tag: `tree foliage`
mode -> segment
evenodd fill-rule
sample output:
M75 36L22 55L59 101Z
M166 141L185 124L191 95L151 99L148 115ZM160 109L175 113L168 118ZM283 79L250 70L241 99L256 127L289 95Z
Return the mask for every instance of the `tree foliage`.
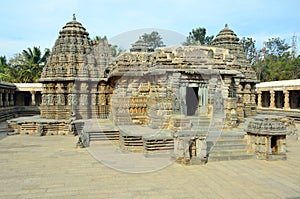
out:
M189 36L187 37L185 42L182 44L187 46L196 45L211 45L213 41L214 37L213 35L211 36L206 36L206 28L201 27L197 27L199 28L194 29L193 28L191 32L189 32Z
M286 43L284 39L283 40L278 37L277 38L273 38L269 39L266 43L266 49L268 54L271 55L279 57L283 56L291 46L290 46Z
M157 31L154 31L149 34L148 33L144 33L142 36L142 40L146 43L151 50L154 50L160 47L164 47L165 45L163 41L161 36L160 35Z
M24 82L22 83L36 82L40 77L43 68L50 54L50 50L46 48L44 54L42 54L42 53L38 47L34 47L32 49L30 48L26 49L28 50L23 50L22 53L19 53L9 60L9 63L7 63L3 56L1 59L1 71L2 69L0 76L1 81L14 82Z
M257 79L263 82L268 81L286 80L291 79L296 79L300 78L300 57L294 57L289 50L290 46L286 42L286 41L278 37L276 38L270 38L264 45L261 49L256 51L255 58L252 65L257 74Z
M257 42L251 38L247 37L248 38L243 37L240 41L240 43L242 46L246 55L246 57L250 62L252 64L254 63L257 55L257 51L255 46L255 42Z

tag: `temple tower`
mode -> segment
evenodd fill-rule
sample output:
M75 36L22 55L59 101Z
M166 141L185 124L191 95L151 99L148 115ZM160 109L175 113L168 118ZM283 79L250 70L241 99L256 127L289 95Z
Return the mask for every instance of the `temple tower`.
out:
M239 39L232 29L230 29L226 23L224 28L219 32L213 42L213 46L228 49L231 54L235 57L231 65L226 69L233 71L237 71L237 74L234 76L223 74L222 77L224 83L224 87L229 91L224 98L231 107L226 110L225 111L227 115L230 115L231 121L227 121L233 123L228 126L235 126L235 121L243 122L245 117L257 114L256 113L255 92L255 84L258 82L256 76L255 72L246 57L246 55L242 46L239 42Z
M51 54L46 65L43 70L40 81L43 85L42 99L42 103L40 107L42 118L53 119L69 119L75 115L71 106L79 104L78 96L74 91L74 84L75 80L85 63L86 56L91 50L92 42L89 37L89 34L83 26L76 19L74 14L73 16L73 20L67 23L61 30L52 50Z

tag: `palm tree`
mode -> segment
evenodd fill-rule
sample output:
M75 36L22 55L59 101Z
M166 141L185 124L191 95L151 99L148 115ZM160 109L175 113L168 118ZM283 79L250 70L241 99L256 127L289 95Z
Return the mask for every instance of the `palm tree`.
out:
M36 47L33 47L33 49L29 48L27 50L23 50L21 56L21 60L19 60L21 64L21 70L20 70L18 75L22 78L22 82L36 82L40 77L43 68L50 54L50 50L46 48L44 54L42 55L40 48Z
M9 82L11 80L10 75L10 64L7 63L7 60L5 56L0 56L0 81L7 81Z

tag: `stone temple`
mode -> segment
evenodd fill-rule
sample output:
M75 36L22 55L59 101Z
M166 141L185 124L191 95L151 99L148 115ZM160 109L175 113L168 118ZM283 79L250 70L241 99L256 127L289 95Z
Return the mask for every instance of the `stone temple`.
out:
M72 21L68 22L62 29L53 47L47 63L43 70L40 80L42 84L42 102L40 106L40 116L10 120L10 126L21 133L47 135L79 135L79 144L88 148L90 141L108 139L113 140L124 150L149 152L162 151L169 151L178 160L187 163L194 158L201 161L208 156L209 145L214 144L218 136L223 129L235 129L244 122L246 117L256 115L255 86L257 82L256 76L248 61L237 36L227 25L219 32L210 46L181 46L167 47L152 51L139 39L130 50L116 57L112 57L111 47L107 40L96 41L89 38L89 34L83 26L74 16ZM244 135L238 134L239 140L243 143Z

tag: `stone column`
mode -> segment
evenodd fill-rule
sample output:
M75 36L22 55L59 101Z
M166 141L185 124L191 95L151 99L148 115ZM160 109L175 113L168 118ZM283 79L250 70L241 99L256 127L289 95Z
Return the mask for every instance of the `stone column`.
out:
M185 115L187 114L187 110L186 97L186 87L182 87L184 86L180 87L180 99L181 97L180 101L181 103L180 102L181 106L181 113Z
M271 141L271 136L267 137L267 143L268 141L267 146L267 155L270 154L272 154Z
M257 106L258 108L262 108L262 92L260 91L258 91L258 99Z
M208 112L208 89L205 84L204 86L203 84L202 90L201 88L202 92L202 105L200 109L200 113L203 114L207 114Z
M8 91L5 91L5 99L4 106L9 106L9 95Z
M223 98L226 99L229 97L232 97L230 96L229 95L229 91L232 79L231 81L231 77L225 76L223 82L224 82L223 87Z
M286 136L284 135L285 136L280 136L278 140L278 145L279 149L278 147L278 153L282 154L286 154Z
M10 96L10 106L14 106L14 91L11 91Z
M199 138L197 138L196 141L196 151L197 149L196 153L198 158L202 159L206 157L207 155L207 149L206 151L207 147L206 140L202 140Z
M270 92L270 107L268 108L275 108L275 93L272 89Z
M44 94L43 92L42 97L42 105L47 105L48 103L48 98L47 94Z
M289 96L289 92L290 91L286 90L284 92L284 110L289 110L290 109Z
M203 104L203 85L200 84L199 87L198 92L198 96L199 102L198 103L198 107L201 107Z
M34 106L36 105L35 98L35 93L37 92L34 91L29 92L31 93L31 105Z
M3 105L3 101L2 97L3 89L0 89L0 107L4 106Z

